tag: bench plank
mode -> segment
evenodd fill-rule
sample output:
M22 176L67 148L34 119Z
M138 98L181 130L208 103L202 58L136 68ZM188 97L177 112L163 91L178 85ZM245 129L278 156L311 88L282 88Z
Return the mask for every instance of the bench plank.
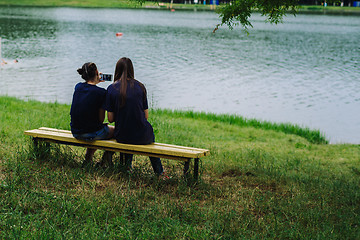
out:
M105 140L97 140L92 142L79 140L74 138L71 132L72 131L51 128L41 127L42 128L25 131L24 134L33 137L34 143L37 145L38 140L49 142L78 146L97 149L101 149L106 151L126 153L171 159L184 161L184 175L188 176L189 165L192 158L194 161L194 179L197 180L198 178L199 158L210 154L209 150L204 149L159 143L154 143L146 145L135 145L118 143L115 139Z
M156 142L155 145L179 149L186 149L191 150L200 151L204 152L204 156L208 156L206 155L209 154L209 150L205 149L198 148L188 147L183 146L175 145L160 143ZM71 131L67 130L57 129L45 127L40 127L39 130L42 130L52 132L58 132L60 133L71 134L72 136ZM120 142L119 144L121 144Z
M180 149L187 149L191 150L192 149L197 151L201 151L205 152L205 154L204 156L209 153L209 150L205 149L198 148L188 147L183 146L175 145L160 143L155 143L156 145L161 146L170 147ZM45 127L40 127L39 130L43 130L47 131L54 132L64 133L71 134L71 131L67 130L57 129Z
M124 144L116 142L117 141L113 139L107 140L99 140L91 142L83 141L75 139L72 135L70 131L66 130L62 130L42 127L42 128L31 130L25 131L24 133L35 138L47 139L47 140L56 142L76 144L83 146L98 148L111 149L115 151L120 151L138 154L149 155L155 155L163 157L170 157L177 158L181 159L198 158L209 155L209 150L197 148L179 146L175 145L165 144L159 143L155 143L147 145L140 145Z

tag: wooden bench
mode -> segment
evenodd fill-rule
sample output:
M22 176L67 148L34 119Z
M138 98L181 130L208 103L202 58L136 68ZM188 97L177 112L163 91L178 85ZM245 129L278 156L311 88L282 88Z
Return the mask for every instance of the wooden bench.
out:
M79 146L89 148L99 149L112 152L117 152L163 158L184 161L184 175L188 175L189 169L189 165L192 159L194 159L194 165L193 176L197 181L199 169L199 161L200 157L209 156L209 150L197 148L188 147L159 143L155 143L147 145L135 145L118 143L115 139L105 140L98 140L91 142L84 141L75 139L72 135L70 131L43 127L42 128L25 131L25 135L33 137L34 144L37 145L38 141L42 141L70 145Z

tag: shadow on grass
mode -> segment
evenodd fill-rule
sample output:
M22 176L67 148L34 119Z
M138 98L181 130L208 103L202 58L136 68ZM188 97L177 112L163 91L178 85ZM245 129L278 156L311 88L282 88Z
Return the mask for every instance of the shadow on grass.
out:
M53 171L62 171L71 172L75 172L83 178L91 178L91 175L94 176L108 179L117 183L126 183L133 188L142 187L150 188L161 193L173 193L175 188L183 188L184 191L190 187L195 191L199 192L199 195L214 189L210 184L204 182L201 178L203 171L201 160L200 163L199 179L195 180L191 171L186 175L183 174L184 163L172 160L162 159L163 164L168 178L158 176L152 172L152 168L148 157L134 155L133 166L132 170L128 171L126 167L120 163L120 157L118 152L113 155L113 165L106 167L99 167L96 163L100 161L103 151L98 150L95 154L93 164L83 166L85 148L55 144L51 144L44 142L39 142L36 144L29 142L27 150L23 149L21 159L35 162L39 165L44 164L48 165ZM193 169L192 162L189 169ZM104 192L107 189L103 188Z

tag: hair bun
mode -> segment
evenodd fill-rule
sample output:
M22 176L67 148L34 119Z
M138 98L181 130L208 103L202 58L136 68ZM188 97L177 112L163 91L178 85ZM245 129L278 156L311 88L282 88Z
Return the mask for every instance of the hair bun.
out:
M91 62L86 62L88 63L83 64L82 68L77 69L77 71L85 81L87 81L91 80L96 76L97 72L97 68L96 64Z
M83 75L84 71L82 68L78 68L80 69L77 69L77 72L81 75Z

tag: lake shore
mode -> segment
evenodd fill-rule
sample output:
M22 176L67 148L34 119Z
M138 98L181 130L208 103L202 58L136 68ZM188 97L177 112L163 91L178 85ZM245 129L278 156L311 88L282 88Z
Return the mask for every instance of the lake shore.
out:
M136 157L134 161L134 171L130 174L113 169L80 168L85 150L81 148L52 145L49 152L40 157L35 154L29 137L24 135L22 131L43 126L69 130L69 105L20 100L12 97L0 96L0 202L0 238L9 239L69 238L84 239L136 239L207 239L212 238L237 239L241 238L252 239L356 239L360 234L358 225L360 213L359 160L360 150L359 145L343 144L315 144L303 137L277 130L238 122L234 116L216 115L155 109L150 111L150 121L154 127L157 141L162 142L210 149L211 155L202 159L200 167L200 181L196 184L182 180L181 165L171 160L162 160L170 179L162 182L153 176L148 158ZM96 161L101 158L100 150L95 157Z
M189 10L196 11L194 10L205 11L214 11L221 6L206 5L200 4L174 4L166 3L158 2L160 3L146 1L141 5L135 1L127 1L123 0L121 1L113 0L105 1L97 0L77 1L45 0L14 0L10 1L6 0L0 0L0 6L25 6L48 7L79 7L102 8L120 8L143 9L160 9L167 10L171 9L178 10ZM325 7L320 5L300 5L298 9L298 14L312 14L341 14L360 15L360 7L351 7L329 6Z

